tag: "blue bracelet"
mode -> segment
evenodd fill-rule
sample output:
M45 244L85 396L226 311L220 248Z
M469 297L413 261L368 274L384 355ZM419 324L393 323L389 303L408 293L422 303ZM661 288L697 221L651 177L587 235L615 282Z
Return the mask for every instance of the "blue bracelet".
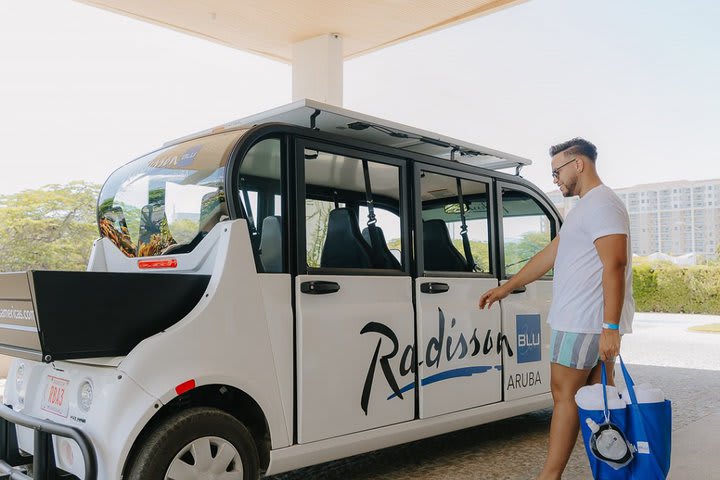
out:
M617 330L619 329L619 325L617 324L603 323L602 326L604 329Z

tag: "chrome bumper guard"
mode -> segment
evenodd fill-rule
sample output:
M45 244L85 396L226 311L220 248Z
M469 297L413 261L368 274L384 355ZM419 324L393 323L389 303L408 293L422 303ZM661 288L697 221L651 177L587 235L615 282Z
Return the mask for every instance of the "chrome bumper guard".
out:
M62 436L74 440L79 446L82 453L85 469L85 475L84 480L97 480L97 462L94 447L85 433L78 429L46 420L35 418L15 411L7 405L0 404L0 480L53 480L61 478L55 465L55 457L52 440L52 435ZM20 455L17 441L15 425L20 425L34 430L34 454L32 458L33 472L33 477L29 476L16 467L29 463L30 458Z

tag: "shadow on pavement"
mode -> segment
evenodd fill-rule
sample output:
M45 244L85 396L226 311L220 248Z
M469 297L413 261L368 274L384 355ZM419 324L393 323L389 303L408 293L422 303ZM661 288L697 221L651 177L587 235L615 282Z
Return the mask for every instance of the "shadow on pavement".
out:
M551 410L543 410L538 412L459 431L316 466L267 478L275 480L290 480L316 478L331 480L388 479L506 479L529 478L528 473L539 470L538 459L544 458Z

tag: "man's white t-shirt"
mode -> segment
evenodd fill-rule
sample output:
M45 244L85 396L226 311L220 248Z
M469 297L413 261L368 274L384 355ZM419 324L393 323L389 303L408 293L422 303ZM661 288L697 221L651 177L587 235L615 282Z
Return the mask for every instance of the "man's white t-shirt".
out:
M603 267L594 244L595 240L611 234L627 234L627 257L628 261L625 274L625 293L620 322L620 334L632 332L632 323L635 307L632 291L632 259L629 222L629 216L623 203L609 187L602 184L588 191L568 213L559 233L559 244L554 265L553 298L548 318L548 322L554 330L582 333L601 333L604 310L602 279Z

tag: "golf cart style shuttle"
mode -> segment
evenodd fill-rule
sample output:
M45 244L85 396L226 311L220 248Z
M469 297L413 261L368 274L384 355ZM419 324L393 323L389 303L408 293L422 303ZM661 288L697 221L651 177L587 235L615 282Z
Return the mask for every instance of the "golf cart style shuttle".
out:
M13 356L0 413L0 474L20 478L55 478L57 471L88 479L254 479L550 407L548 312L552 277L544 277L485 310L478 310L479 294L505 281L550 242L560 228L560 216L546 196L518 173L528 160L440 135L311 101L304 100L172 142L119 168L105 182L98 201L99 240L95 241L87 272L36 271L0 274L0 353Z

